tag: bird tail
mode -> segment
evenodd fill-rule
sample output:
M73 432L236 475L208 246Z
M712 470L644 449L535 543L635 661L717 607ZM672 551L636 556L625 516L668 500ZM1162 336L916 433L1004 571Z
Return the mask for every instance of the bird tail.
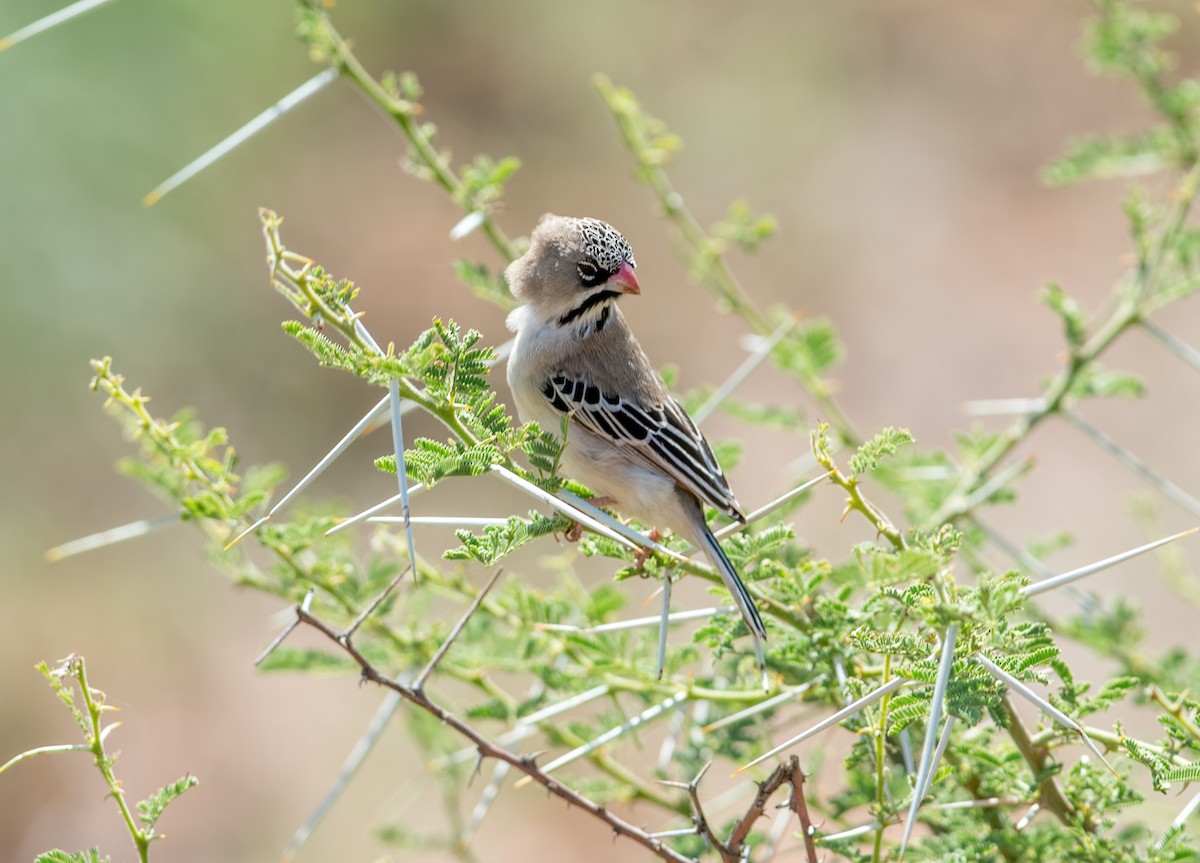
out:
M705 525L700 531L699 538L704 549L722 578L725 585L731 594L749 629L756 639L766 640L767 636L764 624L752 597L718 542L709 529Z

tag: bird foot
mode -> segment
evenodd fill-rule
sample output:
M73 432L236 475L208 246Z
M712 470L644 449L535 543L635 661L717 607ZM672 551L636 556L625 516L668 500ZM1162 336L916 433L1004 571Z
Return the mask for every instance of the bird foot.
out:
M635 556L635 570L642 571L646 562L653 553L653 549L644 547L639 549ZM655 543L659 542L661 535L657 529L653 529L646 534L647 539Z
M583 527L579 522L572 522L571 527L563 534L563 538L568 542L573 543L578 542L582 535ZM611 507L617 502L615 498L604 496L591 498L588 502L599 508Z

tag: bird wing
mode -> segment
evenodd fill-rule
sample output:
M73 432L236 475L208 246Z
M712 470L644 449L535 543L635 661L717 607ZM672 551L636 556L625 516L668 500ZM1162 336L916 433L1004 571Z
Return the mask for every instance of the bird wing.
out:
M740 521L745 521L739 505L709 445L692 420L674 399L664 391L659 404L642 404L636 399L605 391L585 377L558 371L546 379L541 388L542 394L556 411L568 415L585 428L618 446L626 447L651 466L665 471L704 502Z

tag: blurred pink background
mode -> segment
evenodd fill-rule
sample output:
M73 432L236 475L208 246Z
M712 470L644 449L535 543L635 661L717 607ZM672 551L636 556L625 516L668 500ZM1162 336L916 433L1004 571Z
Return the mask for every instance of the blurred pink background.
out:
M353 89L341 81L148 211L142 194L318 70L294 38L291 2L122 0L0 55L0 255L5 275L4 459L0 625L0 762L31 746L75 740L74 727L32 666L76 651L87 656L92 679L121 709L118 773L135 799L189 771L202 781L163 818L156 860L273 860L317 802L381 697L347 679L258 675L251 662L284 622L278 602L233 587L204 561L198 535L186 526L50 566L42 552L67 539L163 512L160 503L111 468L130 449L87 386L89 358L107 354L163 415L192 404L207 424L226 425L246 464L280 459L299 477L378 397L378 393L316 364L278 328L290 309L268 288L255 210L266 205L286 215L285 242L362 286L368 325L378 339L406 344L438 314L481 329L490 343L504 342L503 315L456 283L449 264L459 256L500 263L479 235L456 245L447 235L461 215L441 191L400 171L404 141ZM636 250L644 295L623 307L655 363L679 365L681 387L717 384L743 358L738 321L718 315L672 254L674 238L640 184L589 79L598 70L631 89L686 142L670 173L694 214L711 225L737 196L779 219L780 233L755 257L730 260L755 299L833 318L847 347L839 397L861 432L907 425L923 448L949 446L968 399L1031 396L1063 360L1059 323L1034 297L1052 279L1093 310L1128 263L1121 183L1045 189L1038 169L1078 134L1138 131L1152 119L1130 84L1093 77L1079 56L1084 3L725 3L709 0L615 1L600 7L544 2L427 4L342 1L333 16L370 71L411 69L421 75L428 115L460 164L479 152L522 159L498 221L511 236L525 234L543 211L596 216L620 227ZM988 518L1019 543L1066 529L1078 540L1049 561L1064 570L1146 540L1127 503L1143 484L1063 423L1050 422L1021 450L1040 465L1020 486L1020 501ZM54 846L132 857L116 812L85 756L51 756L0 776L0 856L19 861ZM1082 412L1185 489L1200 493L1193 433L1200 376L1138 332L1127 335L1106 360L1146 376L1145 402L1088 403ZM399 720L299 859L373 860L386 852L369 830L395 821L426 830L442 813L427 797L433 789ZM641 859L644 855L538 791L507 791L475 841L479 859ZM1197 609L1174 599L1150 558L1101 574L1087 586L1103 594L1129 593L1148 608L1153 649L1194 640ZM745 431L720 413L704 426L712 438L745 436L749 447L730 480L750 508L780 490L781 470L807 453L807 436ZM798 530L818 555L837 559L870 534L827 490L804 510ZM357 509L390 492L369 461L388 445L381 435L358 447L313 492ZM739 393L746 399L810 405L787 378L763 369ZM57 1L7 0L0 9L1 34L57 9ZM1164 325L1200 345L1200 317L1195 300L1174 306ZM1186 22L1177 44L1189 69L1196 44L1196 17L1180 3ZM1164 533L1194 520L1161 501ZM506 496L474 505L495 514L525 505Z

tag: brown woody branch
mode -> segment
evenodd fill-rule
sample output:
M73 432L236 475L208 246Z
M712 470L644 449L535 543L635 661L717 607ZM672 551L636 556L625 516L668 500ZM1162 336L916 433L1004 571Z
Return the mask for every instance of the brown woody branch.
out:
M1066 797L1053 776L1046 771L1051 757L1049 748L1035 743L1012 704L1010 698L1006 695L1001 705L1008 719L1008 731L1014 743L1035 776L1044 776L1039 785L1039 802L1065 825L1070 826L1078 824L1090 833L1096 831L1096 825L1091 817L1082 815Z
M645 847L659 858L670 863L696 863L690 858L686 857L596 802L571 789L542 771L537 765L533 756L515 753L493 743L471 726L430 699L422 689L400 683L379 671L354 645L348 633L340 633L302 607L297 607L297 620L312 627L337 644L359 665L363 679L393 690L406 700L435 717L443 724L470 741L476 748L481 759L493 758L517 769L571 806L579 808L608 825L615 836L625 837Z
M798 758L793 755L776 769L759 787L754 799L745 813L734 827L728 840L724 842L717 837L704 814L698 793L698 784L708 766L687 786L694 810L694 820L697 830L719 854L723 863L739 863L745 859L746 841L755 822L766 813L766 803L785 784L790 787L790 794L786 806L796 814L799 821L809 863L817 863L814 833L803 793L804 774L800 767Z

